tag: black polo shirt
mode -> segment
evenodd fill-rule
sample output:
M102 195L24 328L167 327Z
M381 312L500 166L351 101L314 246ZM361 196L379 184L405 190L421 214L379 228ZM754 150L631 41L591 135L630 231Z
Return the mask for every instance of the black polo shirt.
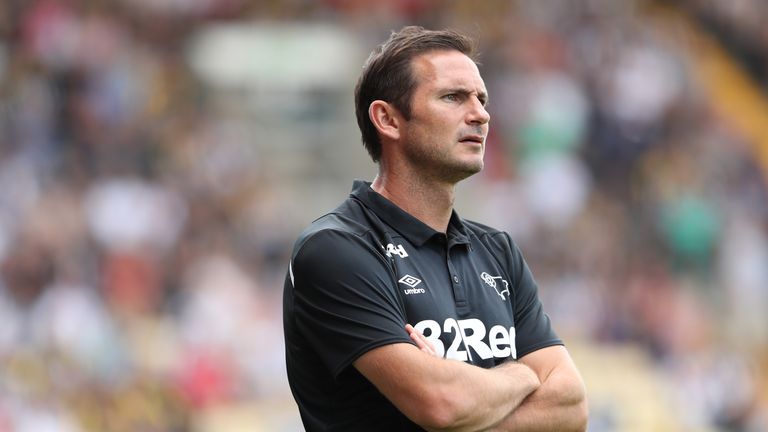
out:
M403 415L366 379L351 365L357 358L373 348L392 343L413 343L403 327L408 322L424 333L443 356L490 368L510 358L517 358L541 348L562 343L554 333L537 294L537 287L521 253L508 234L474 222L462 220L454 211L446 233L435 231L370 188L370 182L355 181L350 197L333 211L314 221L300 236L295 245L284 287L284 325L288 379L307 431L417 431L422 430Z

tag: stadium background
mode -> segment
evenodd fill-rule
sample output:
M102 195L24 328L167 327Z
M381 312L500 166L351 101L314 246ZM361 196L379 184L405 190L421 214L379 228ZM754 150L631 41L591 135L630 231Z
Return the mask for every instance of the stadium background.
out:
M5 0L0 7L0 432L149 431L299 431L301 426L285 380L280 314L282 282L292 241L309 220L331 208L348 193L353 178L371 179L376 172L360 143L353 112L352 87L367 53L393 30L407 24L457 28L479 37L483 73L491 95L492 126L484 172L459 186L459 214L509 230L527 255L549 312L586 378L591 408L590 431L768 431L768 193L768 92L768 3L761 0L612 1L286 0Z

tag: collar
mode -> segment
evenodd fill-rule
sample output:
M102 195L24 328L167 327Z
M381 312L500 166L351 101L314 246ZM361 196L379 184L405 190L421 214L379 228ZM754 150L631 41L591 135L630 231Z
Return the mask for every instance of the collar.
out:
M403 210L395 204L371 188L371 182L359 180L355 180L350 195L360 201L370 210L391 227L398 232L411 243L419 247L436 235L446 237L443 233L435 230ZM469 244L470 242L464 222L453 209L446 234L449 244Z

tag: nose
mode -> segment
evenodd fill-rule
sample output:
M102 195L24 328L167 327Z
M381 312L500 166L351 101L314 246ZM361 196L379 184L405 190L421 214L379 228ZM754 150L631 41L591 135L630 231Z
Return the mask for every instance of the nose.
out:
M469 111L468 116L467 122L471 124L487 124L490 120L490 115L483 104L477 97L472 98L470 113Z

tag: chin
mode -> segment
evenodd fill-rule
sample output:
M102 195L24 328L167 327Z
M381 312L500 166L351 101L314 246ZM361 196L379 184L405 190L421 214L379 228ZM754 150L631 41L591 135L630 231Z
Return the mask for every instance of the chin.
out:
M469 177L482 171L484 165L482 161L480 163L464 164L460 166L453 170L455 182L463 180Z
M473 174L480 172L484 167L484 162L482 158L474 160L470 161L469 161L465 164L464 169L464 170L472 173Z

